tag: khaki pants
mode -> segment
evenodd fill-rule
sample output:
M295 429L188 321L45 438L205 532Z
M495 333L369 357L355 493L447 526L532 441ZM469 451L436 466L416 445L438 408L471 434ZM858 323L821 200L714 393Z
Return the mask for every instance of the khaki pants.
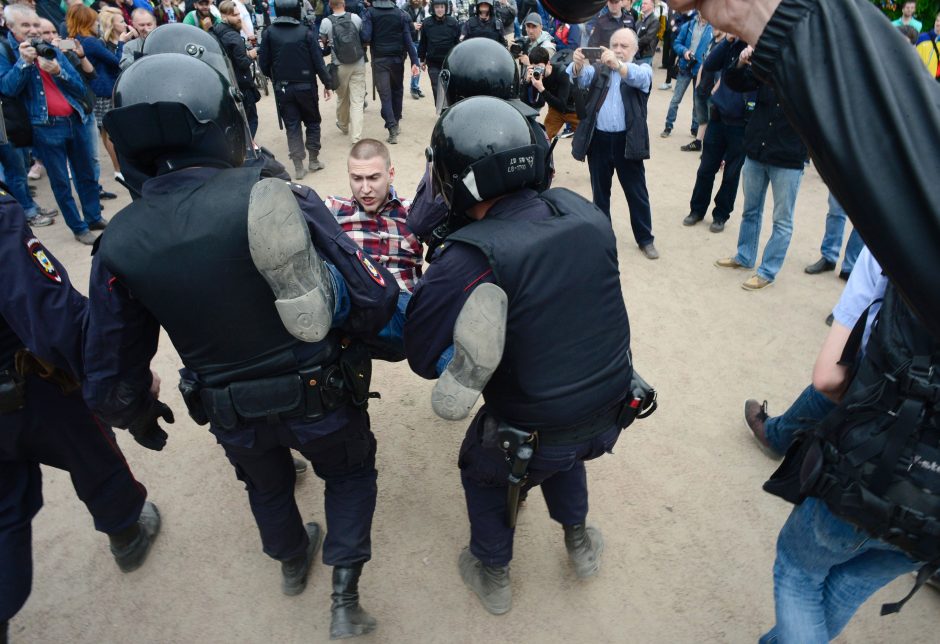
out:
M339 64L339 86L336 91L337 98L336 117L338 126L343 130L348 130L353 144L359 141L362 135L364 102L366 98L366 78L364 62L349 64Z
M570 124L573 130L576 130L579 123L579 120L576 113L572 112L568 113L563 113L549 106L544 122L547 136L551 141L557 134L565 123Z

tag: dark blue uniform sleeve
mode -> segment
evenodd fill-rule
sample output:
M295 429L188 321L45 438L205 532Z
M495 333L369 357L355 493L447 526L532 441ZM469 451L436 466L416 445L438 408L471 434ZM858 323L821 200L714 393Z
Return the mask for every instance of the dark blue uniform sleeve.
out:
M447 215L448 209L442 198L434 196L430 181L430 166L428 165L425 173L418 185L416 192L407 216L408 227L425 243L429 240L434 229L443 222Z
M154 399L150 392L152 381L150 363L157 350L160 326L157 321L108 270L97 256L93 259L89 291L89 309L85 331L84 356L86 375L83 385L83 394L87 404L104 421L114 426L125 428L137 417L153 407Z
M0 256L2 260L3 289L4 297L0 298L0 313L25 346L37 356L71 373L79 380L83 378L82 353L82 330L87 311L87 300L72 287L65 269L34 235L26 223L24 212L18 203L4 190L0 190Z
M412 23L408 15L402 10L403 43L410 59L412 65L420 65L415 44L412 38L411 31Z
M418 283L407 308L404 332L405 352L411 369L417 374L428 379L437 378L437 363L441 355L453 342L453 330L458 315L470 294L479 284L495 282L492 269L485 257L478 249L458 243L450 246L431 264Z

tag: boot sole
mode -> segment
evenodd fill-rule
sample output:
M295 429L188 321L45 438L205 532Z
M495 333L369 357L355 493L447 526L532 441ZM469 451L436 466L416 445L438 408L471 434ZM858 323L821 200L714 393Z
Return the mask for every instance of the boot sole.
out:
M256 183L251 192L248 216L248 243L253 262L276 296L275 306L285 328L291 335L305 342L316 342L324 339L330 330L333 310L331 277L326 266L314 248L306 222L288 184L279 179L265 179Z
M323 531L319 524L313 523L311 524L316 527L316 534L311 536L309 524L305 526L310 540L307 551L307 559L308 563L307 570L302 582L295 585L291 584L285 579L282 580L282 593L288 596L295 596L301 594L305 589L309 579L310 571L314 563L314 559L320 548L323 537Z
M370 615L371 622L364 624L355 624L350 632L337 633L331 632L329 640L337 640L348 639L371 633L377 628L377 623Z
M156 505L146 500L141 512L141 516L150 508L153 512L153 522L149 529L146 524L141 526L141 529L146 536L144 545L138 546L136 550L124 555L120 556L112 550L117 564L122 573L126 573L133 572L142 566L145 561L154 542L160 531L162 524L162 520L158 509Z
M468 299L457 318L454 333L454 357L435 385L432 394L432 408L439 417L450 420L458 420L466 418L478 399L482 390L499 365L504 351L508 302L505 292L496 285L487 283L476 288Z

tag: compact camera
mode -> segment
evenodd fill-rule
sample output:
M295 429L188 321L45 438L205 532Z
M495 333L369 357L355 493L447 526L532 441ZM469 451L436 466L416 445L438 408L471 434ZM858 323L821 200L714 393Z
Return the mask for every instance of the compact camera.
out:
M532 78L535 80L541 80L544 74L545 69L545 65L535 65L532 69Z

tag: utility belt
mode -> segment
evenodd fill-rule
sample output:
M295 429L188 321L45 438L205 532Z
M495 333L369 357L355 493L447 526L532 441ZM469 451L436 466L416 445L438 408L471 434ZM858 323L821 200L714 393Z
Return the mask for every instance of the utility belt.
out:
M546 446L572 444L587 440L616 425L623 430L636 420L650 416L658 407L657 392L634 370L629 393L625 400L616 404L600 414L574 426L548 432L529 432L494 418L487 418L484 422L484 443L495 441L506 454L506 459L510 467L507 496L507 523L510 528L515 528L521 490L526 483L528 466L539 444Z
M25 406L26 376L34 375L58 386L64 395L70 394L80 389L80 382L70 373L40 358L24 348L16 352L13 364L4 369L0 370L0 414L12 413L21 409Z
M339 362L326 366L314 366L301 369L294 373L260 379L234 382L222 387L207 387L192 379L181 378L179 388L190 415L197 424L204 425L211 422L214 428L224 431L232 431L244 423L263 420L270 424L296 419L307 421L317 421L333 410L349 405L365 409L369 399L379 397L377 393L368 392L371 379L371 364L367 348L359 342L343 348Z
M20 376L13 368L0 370L0 414L7 414L12 413L21 409L25 406L25 379Z

